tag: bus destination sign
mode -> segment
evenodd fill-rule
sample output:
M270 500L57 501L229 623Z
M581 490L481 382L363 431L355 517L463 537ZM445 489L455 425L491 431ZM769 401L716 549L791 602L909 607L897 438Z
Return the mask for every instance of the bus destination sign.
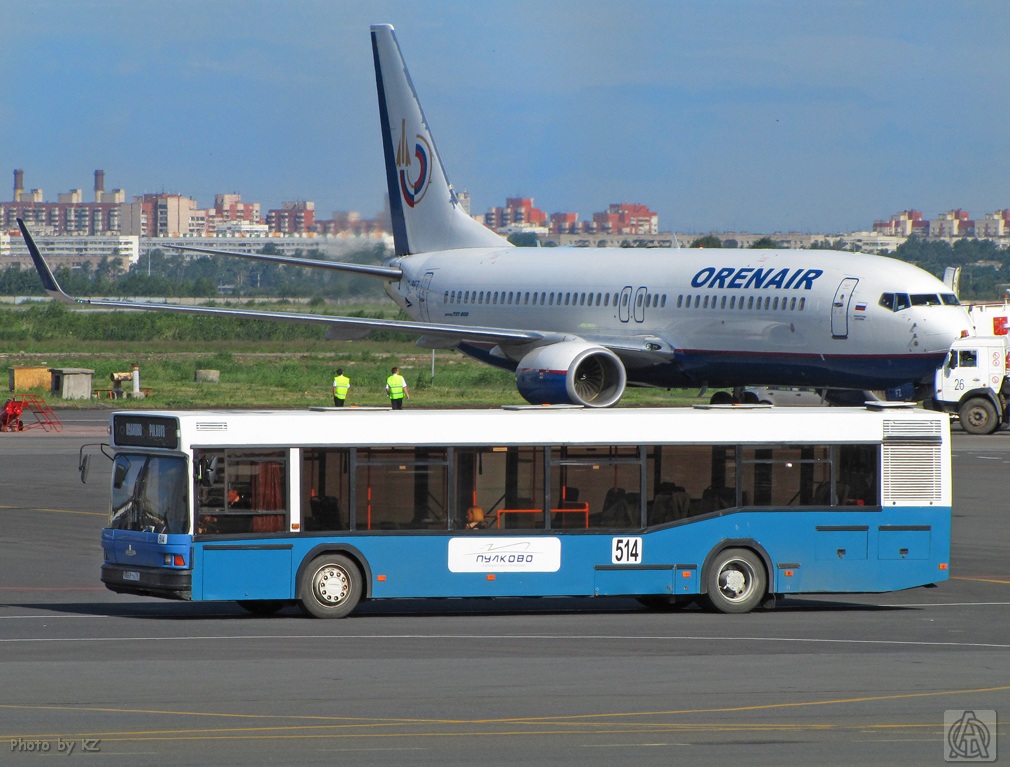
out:
M180 427L176 418L160 416L151 416L135 414L115 414L113 418L113 436L117 445L171 449L177 449L179 445L178 431Z

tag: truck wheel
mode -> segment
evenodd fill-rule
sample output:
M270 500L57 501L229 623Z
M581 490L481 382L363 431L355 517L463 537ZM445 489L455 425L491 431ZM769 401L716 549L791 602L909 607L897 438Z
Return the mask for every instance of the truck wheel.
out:
M981 397L974 397L961 404L959 411L960 423L965 431L972 434L991 434L999 427L999 419L997 410L989 400Z
M299 597L302 607L312 616L322 618L334 618L345 617L358 605L362 591L362 578L358 568L348 557L338 554L326 554L314 559L304 571L299 590Z

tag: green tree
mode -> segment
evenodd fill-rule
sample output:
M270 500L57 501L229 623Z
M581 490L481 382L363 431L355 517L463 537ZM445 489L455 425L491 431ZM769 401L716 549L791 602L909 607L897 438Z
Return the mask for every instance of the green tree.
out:
M693 241L690 246L692 248L721 248L722 244L721 239L712 234L710 234L698 238Z

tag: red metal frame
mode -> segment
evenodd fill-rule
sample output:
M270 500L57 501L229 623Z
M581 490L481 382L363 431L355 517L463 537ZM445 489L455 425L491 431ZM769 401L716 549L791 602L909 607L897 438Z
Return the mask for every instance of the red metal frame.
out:
M23 394L16 398L12 398L7 401L0 412L0 431L23 431L27 429L40 428L47 432L54 431L62 431L62 424L42 397L31 394ZM24 413L26 409L34 416L35 421L31 423L26 423Z

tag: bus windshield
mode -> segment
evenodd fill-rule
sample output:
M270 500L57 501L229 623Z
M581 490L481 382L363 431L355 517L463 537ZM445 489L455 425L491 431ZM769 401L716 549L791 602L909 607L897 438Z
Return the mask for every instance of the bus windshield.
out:
M167 456L150 456L131 454L118 454L115 459L113 471L112 505L109 528L159 533L187 534L190 530L187 497L187 475L185 459L181 457Z

